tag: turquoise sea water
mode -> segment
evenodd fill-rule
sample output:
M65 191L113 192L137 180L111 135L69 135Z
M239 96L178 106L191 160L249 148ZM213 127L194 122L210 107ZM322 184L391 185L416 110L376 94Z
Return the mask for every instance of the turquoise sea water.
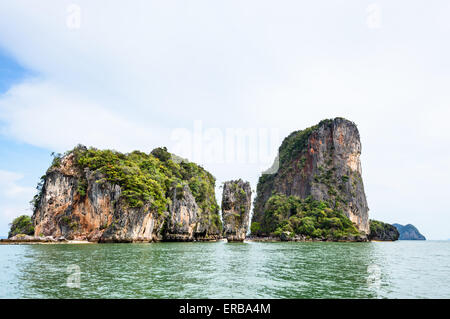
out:
M0 298L450 298L450 241L398 241L394 242L351 243L312 242L298 243L229 243L223 242L201 243L102 244L18 245L0 245Z

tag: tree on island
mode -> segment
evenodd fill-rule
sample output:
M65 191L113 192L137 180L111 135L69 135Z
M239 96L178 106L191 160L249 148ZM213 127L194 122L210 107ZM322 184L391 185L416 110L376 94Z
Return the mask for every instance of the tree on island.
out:
M8 238L10 238L16 235L21 234L30 235L34 235L34 228L31 219L31 217L27 215L22 215L14 219L10 225L10 230L8 234Z

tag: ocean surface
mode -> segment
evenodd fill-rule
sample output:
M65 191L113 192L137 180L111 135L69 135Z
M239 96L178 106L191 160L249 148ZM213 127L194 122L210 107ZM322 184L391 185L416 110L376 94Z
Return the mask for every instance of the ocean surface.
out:
M450 298L450 241L398 241L394 242L349 243L316 242L258 243L231 243L221 242L199 243L104 244L7 245L0 245L0 298Z

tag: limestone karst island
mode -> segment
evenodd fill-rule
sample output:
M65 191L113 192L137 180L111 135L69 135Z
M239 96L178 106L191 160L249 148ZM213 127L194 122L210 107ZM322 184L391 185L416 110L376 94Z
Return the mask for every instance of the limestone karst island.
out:
M360 159L361 145L358 129L354 123L342 118L330 120L324 120L312 127L293 132L282 142L273 166L259 177L256 194L251 213L252 195L250 184L240 179L224 183L220 208L215 195L216 180L212 174L198 165L168 152L166 148L157 148L148 154L138 151L125 154L114 151L89 148L80 145L62 155L57 155L38 185L38 192L32 201L34 211L32 217L22 216L13 221L7 242L61 242L70 241L111 242L200 241L209 241L223 239L230 241L256 240L307 241L346 241L397 240L400 234L394 226L369 219L369 210L363 184Z

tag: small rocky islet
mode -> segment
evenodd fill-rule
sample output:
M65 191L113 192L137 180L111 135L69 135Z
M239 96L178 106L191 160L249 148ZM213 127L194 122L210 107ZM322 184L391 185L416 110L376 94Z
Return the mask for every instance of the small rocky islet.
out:
M324 120L312 127L291 133L282 143L273 166L259 177L254 204L253 215L250 221L252 193L250 183L240 179L224 182L220 209L215 196L215 177L200 166L168 152L166 148L157 148L148 154L137 151L125 154L111 150L101 150L80 145L64 154L55 154L52 163L38 185L38 192L32 200L33 216L20 216L13 221L8 238L2 242L53 242L76 241L102 242L213 241L225 238L229 241L257 240L262 241L276 240L289 241L345 241L398 240L397 228L388 224L369 220L368 207L363 185L360 160L361 144L357 125L341 117L330 120ZM249 224L251 233L247 235Z

